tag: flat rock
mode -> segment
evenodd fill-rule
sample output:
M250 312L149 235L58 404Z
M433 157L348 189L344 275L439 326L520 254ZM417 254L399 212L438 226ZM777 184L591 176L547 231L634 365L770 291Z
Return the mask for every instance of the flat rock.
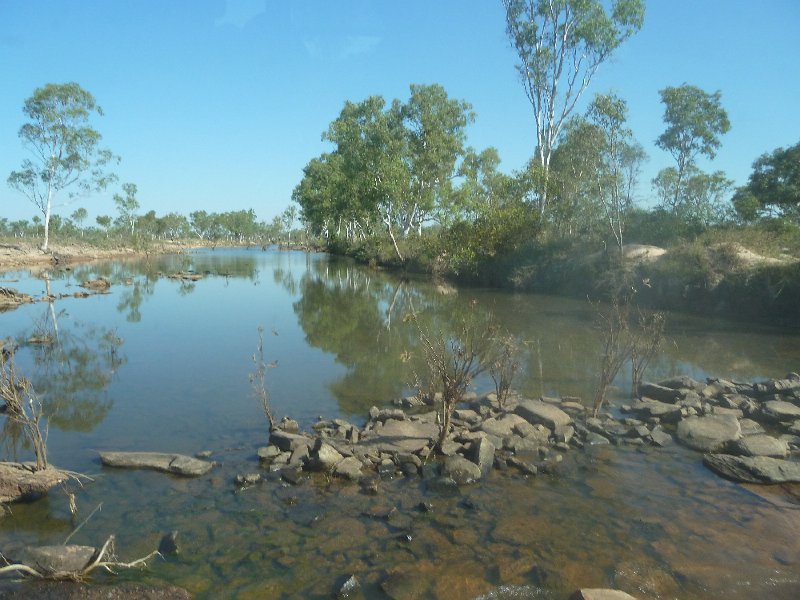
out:
M511 435L515 428L521 425L526 425L531 426L531 424L522 417L511 413L507 413L498 418L491 417L483 421L480 427L480 430L501 439Z
M572 424L572 418L565 412L558 407L552 404L546 403L540 400L522 399L519 403L514 412L532 424L542 424L552 430L568 425Z
M736 456L725 454L705 454L703 461L708 468L723 477L738 482L761 484L800 483L800 463L768 457L758 457Z
M70 545L55 545L51 546L28 547L18 556L14 557L15 561L31 567L43 574L50 575L57 573L76 573L82 571L90 562L96 553L96 549L90 546Z
M638 391L640 396L647 397L661 402L674 403L680 400L684 397L684 393L680 389L675 389L654 383L647 382L643 382L639 387Z
M676 421L680 418L681 412L681 407L668 403L645 397L646 398L636 399L630 404L630 412L644 418L655 417L669 421Z
M277 447L284 452L292 452L302 446L310 447L313 443L312 439L302 434L289 432L279 429L275 429L270 433L269 442Z
M340 453L331 445L318 439L313 448L309 454L307 465L311 470L322 471L329 471L345 458L341 453Z
M35 470L35 465L31 463L21 463L1 462L0 467L0 503L11 502L40 496L47 493L49 489L68 479L67 474L52 466L41 470Z
M436 439L438 432L437 426L433 422L423 421L409 421L388 420L383 426L374 428L374 436L365 440L360 444L365 450L390 453L397 452L415 453L428 445L432 439Z
M575 592L570 596L569 600L636 600L636 597L619 590L595 588L584 588Z
M711 415L702 417L690 417L679 422L677 429L678 439L685 445L693 449L705 452L714 452L721 449L726 444L741 438L741 429L737 418L732 415Z
M745 456L763 456L779 458L785 458L789 453L789 447L787 442L765 434L756 434L742 437L729 445L727 449L730 453Z
M680 375L659 381L657 385L676 390L693 390L698 392L705 388L707 384L698 381L686 375Z
M364 475L361 470L362 464L360 460L354 457L347 457L334 466L334 473L338 476L354 481L360 480Z
M797 419L800 419L800 406L784 401L778 400L766 401L762 406L762 412L765 417L773 421L784 422L792 422Z
M122 468L139 468L150 469L188 477L205 475L212 469L213 463L194 458L189 456L177 454L149 452L100 452L100 458L102 463L107 466Z

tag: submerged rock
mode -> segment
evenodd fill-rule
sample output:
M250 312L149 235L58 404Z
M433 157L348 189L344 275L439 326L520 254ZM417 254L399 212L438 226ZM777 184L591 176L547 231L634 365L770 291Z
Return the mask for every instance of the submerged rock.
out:
M98 551L93 547L76 545L56 545L52 546L26 547L19 557L15 557L16 562L24 564L47 576L60 573L78 573L84 570L91 562Z
M761 484L800 483L800 463L766 457L757 457L735 456L724 454L706 454L702 462L710 469L722 477L738 482Z
M139 468L150 469L188 477L205 475L212 469L213 463L194 458L186 455L150 452L100 452L100 458L102 463L107 466L122 468Z

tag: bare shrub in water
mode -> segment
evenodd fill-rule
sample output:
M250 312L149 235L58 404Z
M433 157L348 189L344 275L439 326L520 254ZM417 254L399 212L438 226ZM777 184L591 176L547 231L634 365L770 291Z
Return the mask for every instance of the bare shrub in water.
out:
M421 324L417 315L413 312L412 317L417 327L420 345L425 363L425 370L422 374L414 373L419 396L435 396L438 391L441 395L441 401L435 403L438 434L436 445L440 449L450 431L451 420L454 409L462 400L470 384L497 360L498 353L498 328L493 323L479 320L475 314L472 319L465 319L451 336L432 326L427 328Z
M255 366L255 371L249 375L249 379L256 397L259 401L263 412L268 421L270 433L277 428L277 421L271 408L269 392L266 385L266 370L275 364L267 364L264 358L264 344L263 327L258 326L258 336L259 340L256 353L254 353L252 359Z
M508 334L501 337L498 341L498 346L496 355L489 367L489 372L494 382L498 404L501 408L506 404L513 379L520 365L517 359L517 355L519 351L519 347L513 335Z
M664 314L660 312L645 314L639 311L637 326L631 345L632 396L637 398L639 388L643 379L644 373L652 360L658 352L664 340L664 335L666 320Z
M46 442L47 436L47 428L42 432L41 421L43 412L40 398L36 394L30 381L26 378L17 374L15 368L13 354L3 352L0 356L0 397L5 403L9 419L20 425L25 439L33 451L36 459L36 470L43 470L48 467Z

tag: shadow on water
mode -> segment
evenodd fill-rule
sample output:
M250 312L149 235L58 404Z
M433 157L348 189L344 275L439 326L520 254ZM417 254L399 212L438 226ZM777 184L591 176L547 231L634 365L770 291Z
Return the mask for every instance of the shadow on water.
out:
M580 301L477 289L458 290L396 277L323 256L292 253L217 250L182 256L96 265L53 277L56 293L101 275L113 282L109 294L28 306L0 316L6 331L18 331L20 362L50 406L52 462L94 475L94 481L77 491L78 522L102 505L71 542L96 545L115 533L119 556L125 560L152 552L163 534L177 529L180 552L142 572L123 573L121 579L182 585L199 598L330 598L343 578L356 574L367 598L565 598L578 587L617 587L641 598L797 598L800 591L800 526L797 490L757 491L713 477L701 466L700 455L676 446L663 449L613 447L567 452L556 473L529 479L495 469L483 482L446 494L419 477L386 479L376 496L364 495L359 487L317 475L292 486L269 480L241 491L232 485L236 474L260 471L254 450L266 442L266 427L248 383L259 324L268 332L265 353L280 366L269 371L268 384L275 406L309 426L316 414L359 419L372 404L382 406L406 392L419 360L416 324L406 317L414 311L424 326L448 333L463 319L490 315L520 341L522 368L514 385L527 393L591 397L596 375L598 339L591 307ZM668 327L671 341L649 374L655 377L684 373L750 380L778 376L800 367L800 340L790 332L754 328L743 331L728 324L672 315ZM191 452L207 448L218 465L207 477L182 480L158 473L102 469L90 447ZM73 523L65 497L55 492L39 502L16 505L0 522L0 545L62 543ZM178 270L206 274L190 288L163 276ZM57 344L27 345L36 328L59 339ZM624 373L616 383L621 392L630 388ZM476 386L487 391L492 382L480 379Z

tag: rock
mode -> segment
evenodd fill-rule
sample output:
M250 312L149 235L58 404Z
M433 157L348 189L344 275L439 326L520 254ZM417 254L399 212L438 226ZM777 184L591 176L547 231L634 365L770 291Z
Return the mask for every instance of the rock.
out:
M739 420L743 436L753 435L763 433L765 432L764 428L758 423L751 419L745 418Z
M594 589L585 588L575 591L570 597L569 600L636 600L635 597L622 591L610 589L592 588Z
M685 395L683 391L679 389L675 389L654 383L644 382L639 387L638 392L640 397L646 397L661 402L673 404L682 399Z
M313 443L312 439L302 434L287 432L280 429L276 429L270 432L269 440L270 444L276 446L283 452L292 452L302 446L310 447Z
M650 433L650 438L654 445L661 447L665 446L672 443L673 439L671 434L663 430L663 429L660 425L655 427Z
M402 421L406 420L406 415L403 410L397 409L379 409L377 413L373 418L373 420L381 422L385 422L389 420L395 420Z
M277 446L271 445L264 447L259 447L257 450L257 454L258 458L262 461L270 461L276 458L281 452L281 451Z
M538 468L533 464L527 461L521 459L517 457L512 456L507 459L508 464L520 470L523 474L528 475L534 476L538 475Z
M447 458L443 465L442 474L447 477L449 477L459 485L469 484L480 479L482 474L480 467L471 461L459 455L455 455Z
M416 453L429 444L430 440L437 438L438 430L435 423L424 421L407 421L389 420L381 427L376 428L374 437L362 441L360 446L368 452L383 452L392 453L397 452Z
M299 433L300 429L298 422L294 420L287 417L283 417L278 427L280 429L285 432L290 433Z
M107 290L111 287L111 283L104 277L99 278L94 280L87 280L80 284L79 283L80 287L97 291L103 291Z
M789 447L786 442L765 434L758 434L743 437L725 447L730 453L745 456L765 456L779 458L783 458L789 455Z
M207 459L211 457L213 453L209 450L202 450L204 451L200 451L195 454L195 458L202 459Z
M308 468L313 471L330 471L340 462L344 459L344 456L329 444L318 439L315 444L309 455L307 463Z
M214 463L205 461L184 455L176 454L149 452L100 452L100 458L102 463L107 466L122 468L140 468L151 469L178 475L190 477L206 475L212 468Z
M279 472L282 479L288 483L294 485L298 485L302 480L302 469L297 466L290 466L281 468Z
M706 466L719 475L737 482L764 484L793 483L800 483L800 463L768 457L757 457L735 456L724 454L705 454L703 461Z
M558 427L570 425L572 422L572 418L557 406L539 400L523 399L519 403L514 412L532 424L542 424L554 431Z
M261 480L261 474L257 473L249 473L247 474L240 474L236 475L235 480L235 484L238 486L248 486L258 484Z
M557 443L568 444L573 438L575 433L575 429L569 425L556 427L554 433L554 437Z
M91 561L95 556L97 551L94 547L74 545L57 545L53 546L26 547L20 557L15 557L18 562L31 567L43 574L50 575L57 573L77 573L82 571Z
M707 385L697 381L690 377L685 375L682 375L669 378L658 382L657 386L679 390L692 390L699 393Z
M22 463L0 462L0 503L13 502L37 497L46 494L49 489L67 480L69 475L52 466L39 470L35 470L35 463Z
M764 402L761 408L762 413L766 419L776 422L792 422L800 418L800 406L785 401L775 400Z
M731 415L714 415L701 417L693 417L682 420L678 425L677 432L678 439L687 446L693 449L705 452L713 452L721 449L724 445L741 438L741 429L737 418Z
M473 443L470 449L469 457L480 469L483 474L487 473L493 467L495 452L495 445L487 438L482 438Z
M169 533L164 535L161 539L158 548L158 552L164 556L177 555L179 552L177 541L178 530L174 530Z
M511 413L507 413L498 418L489 418L483 421L479 429L488 434L501 439L511 435L515 428L523 424L530 426L530 423L520 416Z
M670 404L648 398L642 398L640 399L635 399L630 406L630 411L641 418L645 418L656 417L667 422L676 422L680 419L681 413L681 407L674 404Z
M606 437L600 434L593 431L589 431L586 435L585 443L589 445L606 445L610 444L610 440Z
M354 481L360 480L363 476L361 469L362 465L361 461L354 457L346 457L334 467L334 474L341 477Z
M363 598L363 593L359 582L355 575L351 575L340 587L336 595L336 600L355 600Z
M789 428L788 430L790 434L796 435L800 436L800 420L796 420Z

